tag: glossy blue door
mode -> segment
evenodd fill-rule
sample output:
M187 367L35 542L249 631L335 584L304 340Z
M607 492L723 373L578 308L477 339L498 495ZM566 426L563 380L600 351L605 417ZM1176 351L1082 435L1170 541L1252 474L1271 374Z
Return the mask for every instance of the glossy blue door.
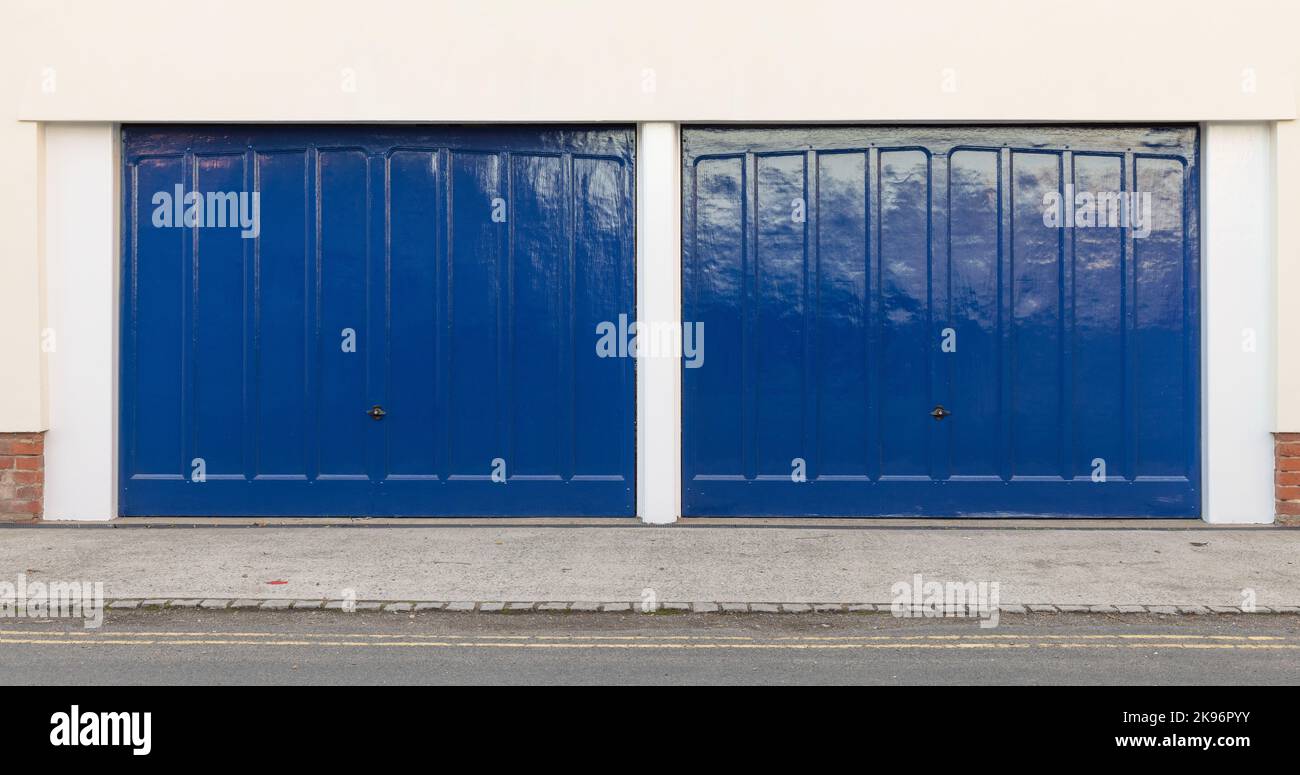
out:
M596 325L633 313L633 129L620 127L127 127L124 134L124 189L120 506L122 515L634 515L634 367L628 358L598 358Z
M1200 514L1198 214L1198 137L1196 127L932 127L685 128L683 135L683 319L704 324L707 357L700 369L683 368L683 510L686 515L985 515L1194 517Z

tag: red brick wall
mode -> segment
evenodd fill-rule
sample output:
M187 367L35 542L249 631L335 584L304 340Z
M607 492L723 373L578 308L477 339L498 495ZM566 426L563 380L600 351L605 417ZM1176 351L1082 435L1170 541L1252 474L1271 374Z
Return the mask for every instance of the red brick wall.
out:
M1300 433L1275 433L1275 490L1277 521L1281 524L1286 524L1300 526Z
M39 519L43 510L44 469L43 464L43 433L0 433L0 521L25 521Z

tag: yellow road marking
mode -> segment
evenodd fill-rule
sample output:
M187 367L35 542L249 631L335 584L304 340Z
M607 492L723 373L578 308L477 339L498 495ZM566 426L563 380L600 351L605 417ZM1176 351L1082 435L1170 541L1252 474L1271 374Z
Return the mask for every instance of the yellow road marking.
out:
M1039 634L979 633L961 634L940 635L888 636L788 636L792 639L803 640L847 640L870 639L927 639L944 640L967 639L1009 639L1032 640L1095 640L1114 639L1137 640L1203 640L1240 641L1285 641L1286 637L1261 635L1247 636L1224 635L1176 634L1133 634L1125 633L1103 634ZM778 637L773 640L782 640L787 638Z
M883 649L923 650L964 649L1120 649L1243 650L1300 650L1300 644L1274 643L1189 643L1184 641L1125 643L1091 641L1069 642L1048 640L1013 642L998 642L987 640L950 641L930 643L902 639L889 642L762 642L654 640L613 642L580 637L568 642L541 642L529 640L387 640L249 639L208 637L158 640L153 638L120 637L64 638L52 636L22 638L0 637L0 644L24 645L139 646L261 646L294 647L310 646L404 648L566 649L573 650L620 649L723 650L860 650Z
M951 634L901 635L801 636L777 636L765 639L769 642L914 641L1003 640L1020 641L1093 641L1116 640L1165 641L1287 642L1288 637L1271 635L1220 635L1143 633L1083 634L955 633ZM527 641L657 641L710 641L754 642L759 640L752 636L699 635L584 635L510 634L484 634L470 635L398 633L294 633L294 638L314 640L333 638L375 640L423 639L458 641L512 640ZM284 634L275 632L211 631L134 631L117 636L125 638L196 638L210 636L225 638L282 638ZM29 630L0 630L0 637L9 636L77 637L86 638L105 637L105 632L97 630L74 630L52 633Z

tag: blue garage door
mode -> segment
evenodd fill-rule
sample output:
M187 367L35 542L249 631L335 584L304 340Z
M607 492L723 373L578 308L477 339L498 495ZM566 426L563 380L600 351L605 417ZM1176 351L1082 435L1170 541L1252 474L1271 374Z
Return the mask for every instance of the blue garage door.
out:
M124 129L124 259L122 325L121 513L125 515L633 515L633 362L596 357L596 325L633 312L633 130L629 128L227 127L140 127Z
M687 515L1029 515L1194 517L1199 514L1198 136L1195 127L1007 127L697 128L684 130L683 319L705 324L707 357L700 368L683 369L683 508Z

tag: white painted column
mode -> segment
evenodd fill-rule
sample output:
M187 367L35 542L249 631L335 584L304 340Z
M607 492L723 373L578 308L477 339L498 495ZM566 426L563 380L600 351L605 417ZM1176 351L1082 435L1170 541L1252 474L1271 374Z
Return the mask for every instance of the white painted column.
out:
M1202 181L1203 223L1202 248L1202 369L1203 519L1212 523L1271 523L1275 517L1273 491L1275 382L1274 247L1272 237L1273 206L1271 126L1263 123L1207 123L1202 142L1204 173Z
M680 179L681 156L680 127L676 123L654 122L639 124L636 158L637 211L636 318L641 323L679 323L681 319ZM681 359L665 357L639 357L637 364L637 512L641 520L648 523L672 523L681 516Z
M44 188L47 331L43 332L48 352L49 429L45 443L45 520L105 520L117 516L117 372L119 245L119 134L112 124L52 124L46 127Z

